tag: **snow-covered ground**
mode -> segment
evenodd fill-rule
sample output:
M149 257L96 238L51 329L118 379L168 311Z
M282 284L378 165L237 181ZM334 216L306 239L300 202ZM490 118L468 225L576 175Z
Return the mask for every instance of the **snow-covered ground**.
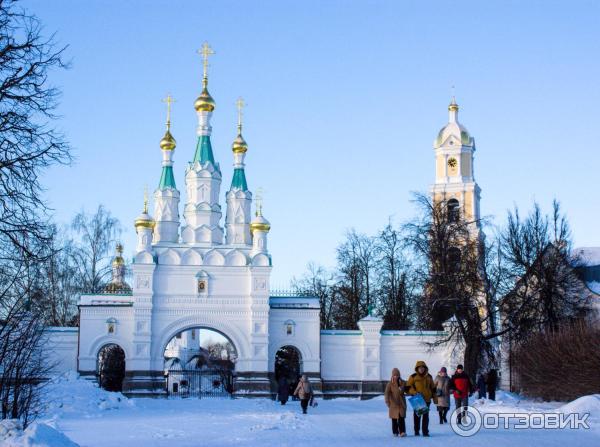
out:
M590 430L518 430L514 429L482 430L472 437L464 438L454 434L448 425L439 426L436 412L431 412L430 439L412 437L412 412L407 419L408 438L393 438L385 404L381 397L366 401L350 399L320 400L317 408L309 408L309 415L302 415L298 402L290 402L285 406L266 399L126 399L117 393L107 393L72 374L56 381L48 387L49 406L45 415L22 436L0 440L1 446L60 447L74 447L64 436L83 447L224 446L305 446L309 445L354 447L358 446L427 445L448 447L469 445L493 447L509 445L513 447L538 445L551 446L600 446L600 395L588 396L568 404L556 403L537 403L511 394L499 392L497 401L472 401L482 413L515 412L591 412Z

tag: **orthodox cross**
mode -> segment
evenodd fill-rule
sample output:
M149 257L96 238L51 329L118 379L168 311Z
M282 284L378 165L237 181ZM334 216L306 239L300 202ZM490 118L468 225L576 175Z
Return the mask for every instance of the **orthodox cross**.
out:
M243 108L246 105L242 97L239 97L236 102L236 105L238 113L238 133L241 134L242 128Z
M208 61L209 56L214 55L215 53L212 49L207 42L204 42L200 50L198 50L198 53L202 56L203 60L203 79L207 81L207 77Z
M166 122L168 129L170 126L170 121L171 107L172 103L176 102L170 94L169 94L165 97L167 98L162 99L162 102L165 102L167 105L167 124Z

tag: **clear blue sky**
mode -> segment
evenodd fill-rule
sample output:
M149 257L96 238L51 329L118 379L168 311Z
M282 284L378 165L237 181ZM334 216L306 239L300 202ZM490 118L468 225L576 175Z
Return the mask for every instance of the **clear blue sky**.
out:
M193 157L197 119L192 105L200 90L201 62L195 52L205 40L217 51L210 64L210 92L218 104L213 117L213 147L223 173L222 195L228 189L232 173L231 143L235 135L235 99L241 95L247 100L245 136L248 143L247 176L250 189L265 188L265 214L272 224L270 240L274 266L273 283L283 285L313 260L330 267L335 262L335 248L349 227L372 234L386 223L389 215L399 224L414 214L409 191L427 191L435 175L432 141L447 119L447 108L453 83L461 109L460 118L477 141L475 176L482 189L482 212L501 224L513 204L527 210L535 198L547 209L557 196L571 220L576 245L600 245L600 27L600 3L595 1L456 1L450 2L352 1L51 1L35 0L24 3L42 19L48 32L56 30L58 41L67 45L73 68L52 78L63 90L60 125L72 143L77 160L72 167L52 168L44 177L49 202L60 222L66 222L83 207L88 211L103 203L124 223L126 252L132 253L135 233L131 223L141 210L144 184L153 190L159 182L161 159L158 143L164 131L164 105L160 100L170 91L177 100L173 113L173 133L178 142L175 157L176 180L184 201L184 164Z

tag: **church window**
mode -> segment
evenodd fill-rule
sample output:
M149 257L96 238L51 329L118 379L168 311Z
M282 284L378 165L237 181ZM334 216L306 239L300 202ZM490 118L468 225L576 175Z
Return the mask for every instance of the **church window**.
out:
M198 293L205 293L206 291L206 281L204 280L198 280Z
M448 222L453 223L454 223L458 222L459 218L459 204L458 200L454 199L450 199L447 203L447 208Z
M181 339L182 337L182 333L180 332L178 333L177 333L176 337L177 339Z
M192 330L191 332L191 336L192 340L195 340L196 338L195 334L196 336L195 330Z

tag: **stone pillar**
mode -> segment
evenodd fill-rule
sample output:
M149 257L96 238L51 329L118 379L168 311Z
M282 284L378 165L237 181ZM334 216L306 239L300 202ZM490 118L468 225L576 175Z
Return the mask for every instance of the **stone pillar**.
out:
M249 352L250 357L238 359L236 366L235 396L247 397L270 397L270 387L268 358L269 336L269 280L271 267L251 267L249 276L251 295L249 302L250 321Z
M381 380L381 329L384 322L380 319L370 315L358 321L358 326L362 333L361 397L362 398L369 398L381 394L384 390L384 384Z
M152 264L133 264L133 305L134 321L131 348L131 358L126 359L126 374L123 385L123 391L129 395L153 395L165 393L164 378L162 367L157 371L151 357L152 348L151 344L153 295L153 276L156 265Z

